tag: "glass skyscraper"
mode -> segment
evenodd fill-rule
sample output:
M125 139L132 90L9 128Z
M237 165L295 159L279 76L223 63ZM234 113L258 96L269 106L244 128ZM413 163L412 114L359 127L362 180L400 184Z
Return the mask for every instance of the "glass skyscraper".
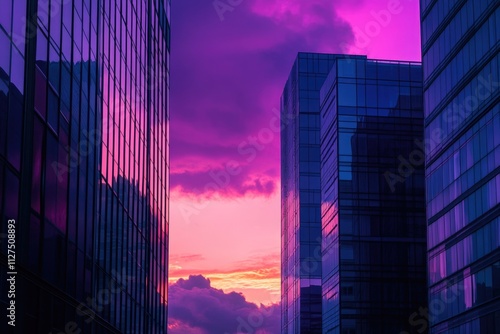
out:
M281 282L282 298L281 302L282 312L282 333L322 333L321 306L321 230L320 207L321 202L320 183L320 108L319 91L336 58L345 56L308 53L299 53L286 83L281 100L281 116L284 127L281 133L281 203L282 259Z
M496 0L464 0L458 1L436 0L422 0L421 4L424 102L426 150L426 165L429 283L429 316L432 333L500 333L500 115L500 2Z
M117 1L113 0L4 0L0 20L0 232L7 235L7 220L16 219L16 328L9 328L2 320L0 332L44 333L165 333L167 326L167 302L169 166L168 111L170 32L170 0ZM5 237L0 244L0 280L7 282L7 243ZM5 310L8 304L6 285L1 283L0 307Z
M322 269L323 305L323 333L354 334L418 333L411 328L410 315L427 305L426 287L426 259L424 177L424 154L421 147L423 136L422 86L422 67L416 63L345 58L339 58L333 66L320 92L321 110L321 205L323 265Z

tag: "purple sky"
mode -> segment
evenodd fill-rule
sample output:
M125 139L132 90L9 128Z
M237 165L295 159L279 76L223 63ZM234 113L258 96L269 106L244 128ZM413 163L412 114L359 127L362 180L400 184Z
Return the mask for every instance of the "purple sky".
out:
M298 51L311 52L364 54L375 59L420 60L420 40L418 0L220 0L172 0L171 96L171 226L170 231L171 283L182 277L203 274L218 290L242 292L251 302L270 303L279 301L280 208L279 201L279 179L280 175L279 134L275 124L281 93ZM184 291L177 288L171 289L170 306L174 308ZM197 333L213 333L200 325Z

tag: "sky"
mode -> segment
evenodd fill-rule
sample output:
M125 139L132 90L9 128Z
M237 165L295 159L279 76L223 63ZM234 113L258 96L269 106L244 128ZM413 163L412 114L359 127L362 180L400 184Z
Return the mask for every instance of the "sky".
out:
M255 326L254 333L275 333L273 328L280 318L269 313L265 307L280 302L280 134L277 126L281 93L298 52L345 53L366 55L370 58L420 61L419 0L172 0L172 36L170 70L170 171L171 175L169 300L170 328L174 333L236 333L240 322L230 321L234 328L217 328L206 319L216 318L204 313L211 308L198 306L198 302L215 304L213 309L221 312L237 305L242 314L231 313L232 320L252 318L248 326ZM177 304L181 302L197 312L193 312Z

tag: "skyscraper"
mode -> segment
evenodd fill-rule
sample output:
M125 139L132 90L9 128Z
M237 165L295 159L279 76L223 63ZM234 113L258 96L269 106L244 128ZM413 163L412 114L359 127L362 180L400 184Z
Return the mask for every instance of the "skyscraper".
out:
M423 174L423 151L419 149L423 136L421 65L416 63L345 58L336 61L321 90L321 169L323 264L322 276L323 290L323 333L353 333L368 334L399 333L410 328L409 319L411 314L427 304L426 291L426 260L424 179Z
M336 58L345 56L323 54L299 53L286 83L281 100L281 110L284 128L281 134L281 197L282 264L281 277L282 295L282 333L321 333L321 263L320 176L320 118L319 91Z
M426 0L421 2L424 105L426 150L426 170L429 276L429 308L431 333L500 333L500 120L500 54L500 2L496 0L466 1Z
M9 328L4 320L0 328L1 333L11 330L21 333L145 333L165 333L167 325L168 208L168 171L169 167L168 112L170 29L170 0L100 1L45 0L8 0L3 2L0 24L0 232L7 234L7 220L16 220L16 327ZM2 241L0 254L1 280L6 281L7 243ZM11 302L2 288L0 305L4 310Z

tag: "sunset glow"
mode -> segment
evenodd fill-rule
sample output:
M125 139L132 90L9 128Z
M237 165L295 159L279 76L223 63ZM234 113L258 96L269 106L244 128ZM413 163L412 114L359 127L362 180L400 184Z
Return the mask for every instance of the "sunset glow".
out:
M171 186L170 282L193 275L201 274L210 279L214 287L229 291L242 292L250 301L266 304L279 301L280 283L280 207L279 181L280 167L279 132L272 131L270 124L279 106L281 93L291 65L299 51L366 54L370 57L409 60L420 60L418 1L330 1L326 0L306 1L273 0L244 2L222 13L223 21L209 1L192 6L187 1L174 1L173 27L172 80L176 84L172 85ZM389 10L395 13L381 23L375 18ZM357 35L368 26L370 42Z

